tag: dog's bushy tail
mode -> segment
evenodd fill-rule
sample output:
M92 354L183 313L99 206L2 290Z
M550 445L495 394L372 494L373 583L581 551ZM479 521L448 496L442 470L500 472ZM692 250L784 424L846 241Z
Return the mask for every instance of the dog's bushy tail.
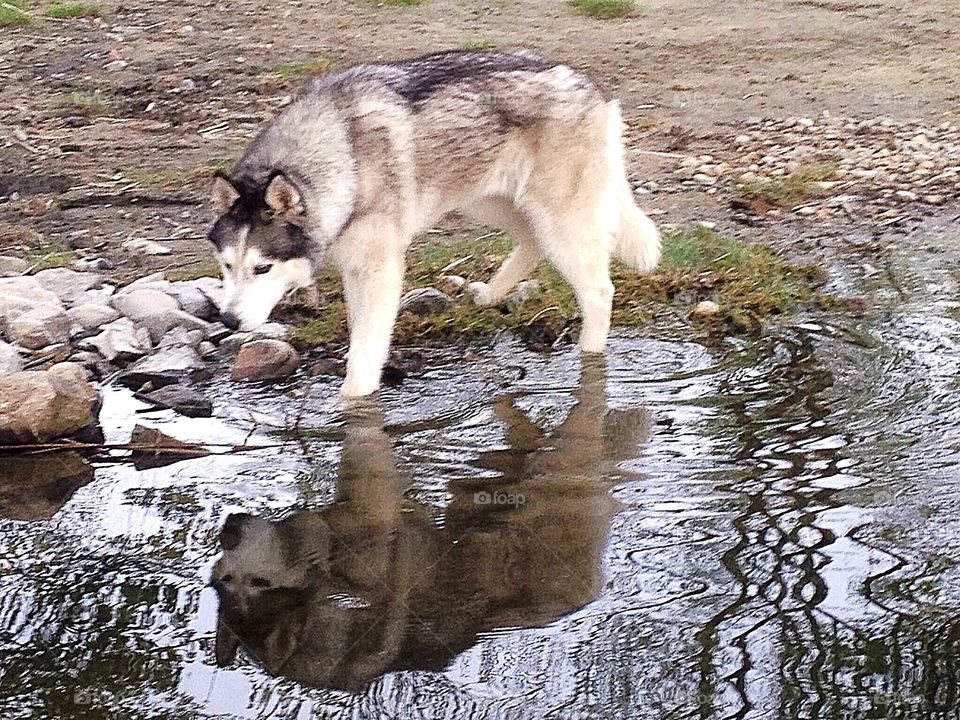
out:
M607 152L610 177L611 191L616 195L615 212L618 216L618 222L613 230L614 243L612 252L618 259L642 273L652 272L658 264L661 253L661 240L659 232L653 221L636 206L634 196L626 175L622 134L622 120L618 101L613 101L608 104Z

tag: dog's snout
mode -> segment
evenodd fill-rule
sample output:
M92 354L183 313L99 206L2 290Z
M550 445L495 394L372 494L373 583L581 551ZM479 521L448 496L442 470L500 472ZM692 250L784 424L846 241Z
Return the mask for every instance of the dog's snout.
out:
M222 323L231 330L238 330L240 326L240 320L238 316L230 311L221 313L220 318Z

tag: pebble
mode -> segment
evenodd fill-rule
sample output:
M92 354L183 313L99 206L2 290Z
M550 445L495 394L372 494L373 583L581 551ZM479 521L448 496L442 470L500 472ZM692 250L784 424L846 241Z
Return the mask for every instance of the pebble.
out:
M400 303L400 312L408 312L420 316L435 315L453 306L453 300L447 295L434 287L425 287L411 290L402 297Z
M168 255L172 252L171 248L151 240L134 238L123 243L123 248L131 252L144 254L153 256Z
M693 309L690 315L695 318L708 318L717 315L720 311L720 306L714 301L705 300L698 303Z
M439 278L437 284L439 290L444 293L449 294L455 294L462 292L467 283L466 279L462 276L458 275L444 275Z

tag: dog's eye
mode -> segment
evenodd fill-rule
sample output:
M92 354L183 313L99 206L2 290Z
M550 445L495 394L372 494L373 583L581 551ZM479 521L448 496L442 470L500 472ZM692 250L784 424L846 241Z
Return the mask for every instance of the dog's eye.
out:
M233 579L233 575L228 573L221 578L222 582L228 583L232 581Z
M228 263L224 263L224 269L228 271L231 271L233 268L232 264Z
M271 583L268 579L258 576L256 576L250 579L250 585L254 587L261 588L271 587Z
M263 264L256 266L253 270L254 275L262 275L268 273L272 269L273 265L271 264Z

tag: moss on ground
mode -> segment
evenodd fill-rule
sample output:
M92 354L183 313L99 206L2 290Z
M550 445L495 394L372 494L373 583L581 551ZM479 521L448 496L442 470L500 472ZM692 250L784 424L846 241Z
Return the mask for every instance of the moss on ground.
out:
M606 18L623 17L632 14L635 10L635 0L569 0L569 4L580 12L592 17Z
M34 18L24 9L21 0L2 0L0 3L0 26L11 26L24 25L32 22Z
M709 323L733 332L755 331L764 317L787 312L798 303L812 298L823 277L820 268L793 264L767 246L731 238L699 226L664 236L663 258L655 274L643 276L620 264L613 265L612 276L616 289L612 319L615 326L643 327L660 314L687 315L700 300L714 300L721 311ZM523 302L509 307L479 308L465 292L455 296L452 308L426 318L404 313L397 322L395 337L397 344L426 345L489 338L503 331L520 331L543 319L562 324L579 314L571 288L548 263L541 263L535 275L540 288ZM479 240L463 238L424 242L413 248L408 256L407 287L435 285L442 274L454 273L472 280L488 281L513 244L507 235L495 232ZM343 342L347 339L346 314L338 276L329 269L317 281L325 305L319 314L295 326L294 336L301 346L314 346L330 342Z
M54 3L47 6L45 13L48 17L63 19L86 17L99 17L103 12L102 8L97 4L84 2L64 2L60 3Z
M817 183L829 180L837 175L837 167L830 163L816 163L802 166L795 171L780 179L761 179L739 185L738 190L740 195L748 200L765 202L773 206L788 208L806 202L816 195L818 188Z

